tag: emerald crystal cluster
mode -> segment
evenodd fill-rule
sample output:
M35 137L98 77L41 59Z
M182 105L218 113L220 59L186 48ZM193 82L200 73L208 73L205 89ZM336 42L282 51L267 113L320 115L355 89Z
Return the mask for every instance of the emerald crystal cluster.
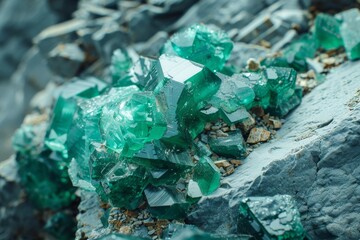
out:
M271 66L290 67L302 72L308 70L308 66L307 59L311 59L315 57L316 52L319 48L326 51L335 50L339 48L344 48L348 59L355 60L360 58L360 36L358 33L358 26L360 22L360 13L359 9L353 8L339 13L334 16L327 14L321 13L316 16L312 32L303 35L282 50L282 56L263 59L262 64L264 66Z
M222 73L233 46L232 42L224 32L202 25L196 25L173 35L163 47L161 56L157 59L141 57L132 58L128 51L119 49L114 52L111 68L112 78L110 83L93 77L77 79L63 86L59 94L41 150L34 158L39 161L20 161L25 164L40 164L59 175L43 175L51 182L61 182L55 189L69 182L69 176L73 185L89 191L96 191L104 202L108 202L113 206L134 209L145 201L154 217L171 219L184 217L189 207L203 196L213 193L220 185L221 174L211 158L212 153L227 158L241 158L246 156L246 145L244 139L249 129L236 128L224 136L200 140L196 138L204 131L206 124L220 119L228 125L241 126L254 120L248 111L254 107L260 107L275 115L284 116L301 102L301 89L296 87L296 71L286 67L262 67L253 71L245 71L228 74ZM43 196L66 196L71 199L73 187L62 187L63 191L43 194ZM25 185L37 184L36 177L23 180ZM57 201L48 201L47 206L56 205ZM37 190L28 189L36 195Z

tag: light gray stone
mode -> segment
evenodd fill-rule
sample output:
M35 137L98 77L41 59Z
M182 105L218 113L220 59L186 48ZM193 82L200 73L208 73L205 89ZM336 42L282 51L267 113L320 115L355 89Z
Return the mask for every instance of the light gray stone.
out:
M295 198L302 216L302 221L305 228L314 239L360 239L360 233L360 101L359 62L348 62L328 75L326 81L304 97L302 104L288 116L284 125L277 133L276 139L262 145L250 154L239 168L230 176L224 179L221 187L213 194L202 199L197 206L189 215L189 221L208 231L223 233L235 232L239 202L242 197L249 196L272 196L278 194L289 194Z

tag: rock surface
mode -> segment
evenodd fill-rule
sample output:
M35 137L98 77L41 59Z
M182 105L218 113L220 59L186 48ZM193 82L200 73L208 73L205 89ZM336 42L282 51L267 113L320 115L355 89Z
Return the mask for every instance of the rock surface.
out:
M189 215L189 221L208 231L220 233L236 232L237 213L240 199L245 196L272 196L278 194L291 194L297 201L298 207L302 215L302 221L305 228L314 239L360 239L360 103L359 62L345 64L335 69L327 76L327 80L304 98L302 104L288 116L284 125L277 133L276 139L262 145L247 157L242 166L236 169L235 173L223 180L222 185L215 193L202 199L196 208Z

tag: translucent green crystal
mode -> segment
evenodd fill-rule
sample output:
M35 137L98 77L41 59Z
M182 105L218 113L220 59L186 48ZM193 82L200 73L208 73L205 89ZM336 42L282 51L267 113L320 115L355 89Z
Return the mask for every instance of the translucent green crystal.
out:
M268 85L268 81L263 71L259 70L261 71L253 72L246 72L241 74L247 79L255 94L255 99L253 103L254 106L260 106L264 108L268 107L270 103L270 89Z
M230 55L233 45L233 44L229 37L225 33L218 29L211 29L205 25L199 24L198 25L194 25L189 28L179 32L173 35L163 48L162 53L175 54L182 57L204 65L213 71L217 71L222 69Z
M53 111L53 115L47 136L45 140L45 145L50 149L54 151L61 152L65 158L69 157L68 156L67 145L68 133L72 124L73 117L75 113L77 108L77 104L76 102L77 98L91 98L100 94L105 88L103 82L90 78L88 81L84 80L78 80L64 86L56 103Z
M290 68L274 67L270 67L265 70L265 73L270 91L270 104L268 110L273 114L282 116L286 115L289 111L301 103L301 95L295 94L295 90L296 78L297 74L296 71ZM291 102L291 104L288 103Z
M203 142L199 141L195 143L194 144L195 148L198 155L201 156L206 156L208 157L212 155L212 153L208 147Z
M319 43L319 46L324 49L327 50L335 49L340 47L343 46L343 42L340 35L340 22L334 17L330 15L321 13L316 16L314 26L315 24L314 33L314 34L316 38Z
M173 187L157 187L149 186L144 191L151 214L156 217L162 219L174 219L181 218L185 217L187 209L191 206L186 200L186 195Z
M235 74L231 77L218 73L217 75L222 80L221 85L219 90L212 97L208 102L217 108L222 109L228 112L232 112L242 107L247 107L251 105L255 97L254 91L251 87L249 82L247 78L246 78L241 74Z
M201 191L204 195L208 195L212 193L220 186L220 182L221 174L218 169L213 162L209 157L204 156L203 158L202 156L194 169L194 174L193 178L198 184L201 190Z
M281 240L290 239L295 240L297 239L302 240L306 235L300 220L300 215L296 207L296 204L292 197L287 195L277 195L273 197L251 197L243 199L240 203L240 216L238 226L238 231L241 233L253 235L256 239L283 239Z
M148 84L145 89L153 89L156 96L159 101L160 107L165 114L167 125L167 130L162 140L178 146L186 146L187 144L184 140L188 135L192 138L202 131L198 124L200 120L197 112L205 105L204 101L208 100L219 88L220 84L220 79L213 73L202 65L196 64L180 57L174 56L161 55L157 65L149 75Z
M246 146L243 138L240 132L238 131L233 131L235 132L230 132L228 136L226 137L211 138L209 141L209 145L212 151L221 156L238 158L242 156L245 152L246 150Z
M132 61L130 57L129 56L127 51L123 49L118 49L113 52L113 53L111 61L111 68L110 68L112 75L112 81L114 86L126 86L133 85L133 83L130 78L128 74L130 69L132 66Z
M351 60L359 59L360 57L360 36L359 32L360 16L360 11L357 9L351 9L346 11L345 11L337 15L337 19L340 19L342 22L340 29L341 36L344 42L344 46L348 57Z
M128 209L133 209L137 208L139 204L142 199L142 193L148 183L148 176L146 172L145 168L135 165L121 161L106 174L103 181L101 183L103 189L100 189L100 191L104 191L107 195L112 205L118 207L124 207Z
M25 189L28 197L38 208L45 209L50 209L57 210L70 205L75 199L75 188L73 188L66 170L66 161L61 157L50 151L43 151L40 155L32 157L19 155L17 159L19 168L18 170L21 182Z

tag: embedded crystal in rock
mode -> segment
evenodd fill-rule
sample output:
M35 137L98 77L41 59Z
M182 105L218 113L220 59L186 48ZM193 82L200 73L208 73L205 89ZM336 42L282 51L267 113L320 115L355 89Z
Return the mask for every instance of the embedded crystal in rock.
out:
M238 231L241 233L253 235L256 239L295 239L302 240L306 235L300 220L300 215L296 207L296 204L292 197L287 195L277 195L273 197L251 197L243 199L240 203L240 216L238 226Z
M209 142L210 149L217 154L221 156L238 158L244 155L246 148L245 142L243 138L243 137L239 131L233 131L235 132L230 132L227 137L221 137L210 139Z
M208 195L215 191L220 185L220 182L221 174L218 169L213 162L209 157L204 156L203 158L202 156L194 169L194 174L193 178L198 184L201 190L201 191L204 195Z
M360 35L359 31L360 17L360 11L357 9L352 9L342 12L337 15L337 18L341 20L342 22L340 29L341 36L344 42L344 45L346 52L347 55L350 60L354 60L360 58Z
M190 207L190 203L187 202L185 193L179 192L176 188L172 187L157 187L149 186L144 191L148 204L150 208L149 209L153 216L162 219L172 219L181 218L185 217L187 209Z

